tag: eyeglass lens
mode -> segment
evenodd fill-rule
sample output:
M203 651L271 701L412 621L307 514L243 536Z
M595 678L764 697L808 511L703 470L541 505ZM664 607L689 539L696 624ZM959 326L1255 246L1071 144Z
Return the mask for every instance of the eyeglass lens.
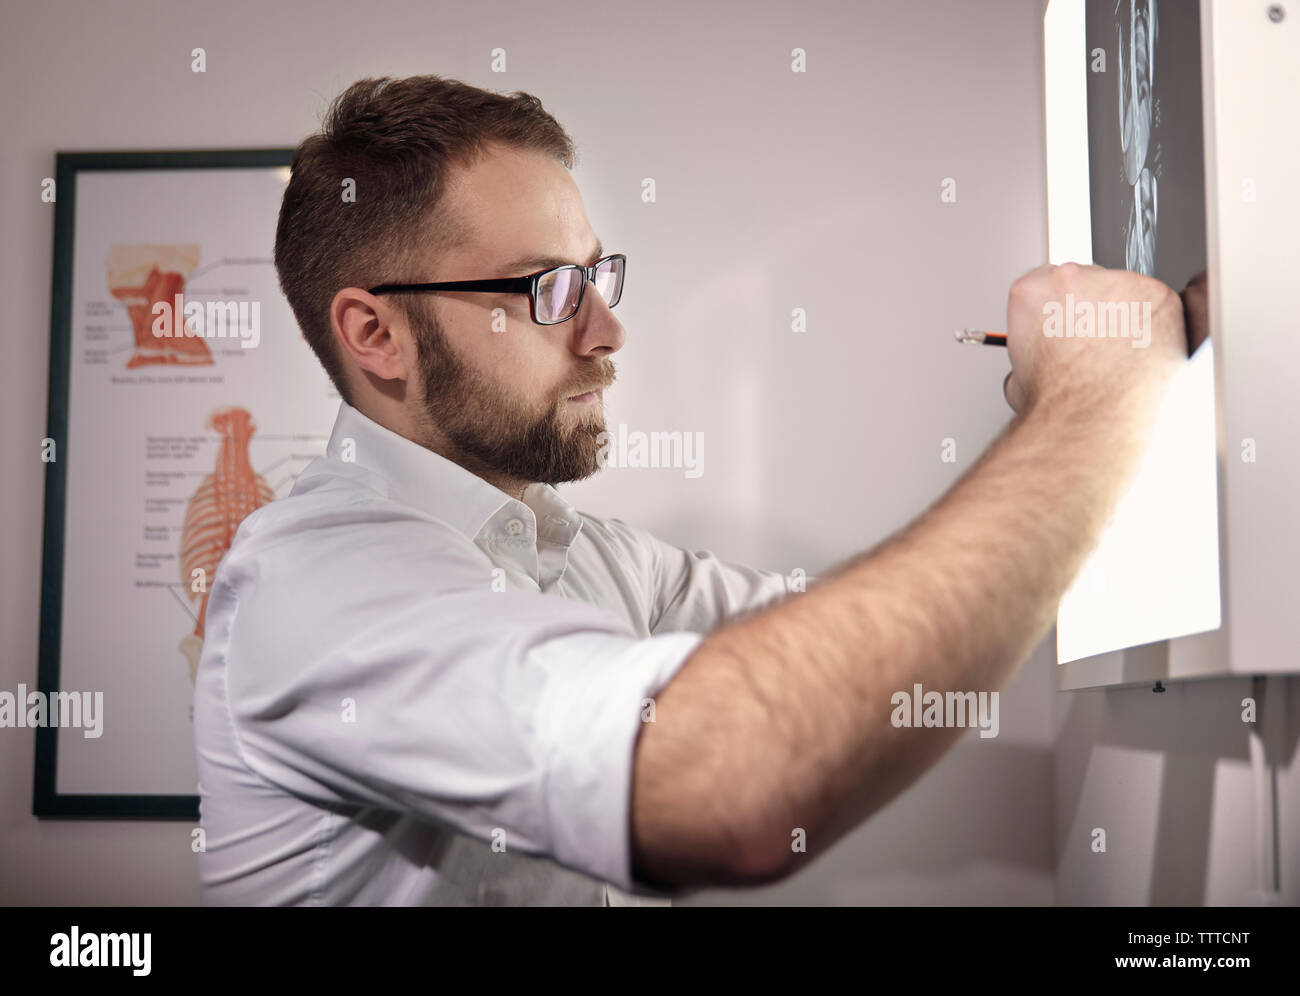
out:
M577 268L565 268L548 273L539 280L537 298L537 317L539 321L548 323L562 321L572 316L577 309L584 275ZM593 279L594 286L609 307L617 304L621 293L624 269L622 260L610 258L597 266Z

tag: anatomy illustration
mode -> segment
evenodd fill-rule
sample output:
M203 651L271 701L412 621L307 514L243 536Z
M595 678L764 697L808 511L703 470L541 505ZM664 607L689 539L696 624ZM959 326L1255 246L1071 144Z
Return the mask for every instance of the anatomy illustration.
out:
M183 294L186 281L197 267L200 248L194 244L170 245L131 244L113 246L107 256L108 286L113 295L125 303L133 327L135 348L126 365L128 369L154 364L195 366L214 364L211 352L202 338L181 333L162 337L153 335L155 317L154 306L161 302L172 308L178 296Z
M254 471L249 460L249 441L256 427L249 412L241 407L227 407L212 411L206 427L219 433L222 439L213 472L205 476L189 503L184 523L181 552L181 577L190 600L199 602L195 630L181 641L180 648L189 662L190 678L193 683L202 647L209 589L218 564L231 545L240 523L256 509L275 500L275 493L265 479Z

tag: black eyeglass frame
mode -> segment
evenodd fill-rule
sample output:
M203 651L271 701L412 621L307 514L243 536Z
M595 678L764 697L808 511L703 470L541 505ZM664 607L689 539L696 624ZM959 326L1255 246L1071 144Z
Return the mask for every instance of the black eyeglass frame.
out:
M369 293L455 291L509 293L523 293L529 296L530 316L535 324L548 326L560 324L573 318L580 309L588 282L594 280L596 268L612 260L620 260L618 292L613 301L606 304L612 309L621 299L626 272L626 254L617 253L605 256L590 266L567 264L546 269L530 275L513 278L451 281L430 283L384 284L369 289ZM540 321L537 316L538 293L542 279L548 275L565 269L582 271L583 278L573 312L564 318L553 321Z

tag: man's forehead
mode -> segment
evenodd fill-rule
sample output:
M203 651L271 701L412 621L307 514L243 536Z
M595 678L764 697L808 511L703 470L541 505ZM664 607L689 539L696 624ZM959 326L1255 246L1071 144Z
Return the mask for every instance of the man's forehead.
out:
M481 266L491 268L493 276L505 277L530 273L556 266L568 264L590 265L603 256L605 251L602 240L590 233L584 238L567 242L556 237L554 232L532 239L522 236L517 230L506 233L493 233L494 237L476 237L473 233L458 246L456 255L462 260L470 260ZM571 251L572 244L583 247Z
M451 176L444 193L445 214L459 232L455 241L458 256L492 268L504 276L570 263L592 263L603 254L603 246L591 228L577 187L565 166L545 154L500 148L483 155Z
M561 265L580 263L589 266L603 255L603 245L597 237L593 247L589 246L586 250L575 255L565 252L563 248L550 247L540 252L534 249L523 249L511 255L502 255L498 263L494 257L494 263L506 275L535 271Z

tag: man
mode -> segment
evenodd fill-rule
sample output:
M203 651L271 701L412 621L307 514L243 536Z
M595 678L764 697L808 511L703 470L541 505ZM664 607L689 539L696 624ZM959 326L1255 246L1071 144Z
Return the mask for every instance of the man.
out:
M576 512L552 486L590 476L599 466L602 401L626 334L615 316L624 265L600 244L571 175L573 144L534 97L498 95L437 77L357 82L337 99L322 131L299 147L282 207L275 254L282 285L304 334L344 399L325 456L305 469L290 495L249 515L214 578L196 690L195 722L206 851L199 857L203 902L258 904L656 903L700 885L767 883L794 872L916 779L960 736L960 728L896 728L890 698L897 690L997 690L1049 630L1057 602L1096 539L1135 463L1162 388L1187 357L1181 305L1169 287L1133 274L1072 265L1034 269L1010 288L1007 329L1014 374L1004 387L1017 417L974 467L913 525L794 596L782 576L683 551L623 522ZM1045 302L1075 299L1152 303L1151 344L1042 335Z

